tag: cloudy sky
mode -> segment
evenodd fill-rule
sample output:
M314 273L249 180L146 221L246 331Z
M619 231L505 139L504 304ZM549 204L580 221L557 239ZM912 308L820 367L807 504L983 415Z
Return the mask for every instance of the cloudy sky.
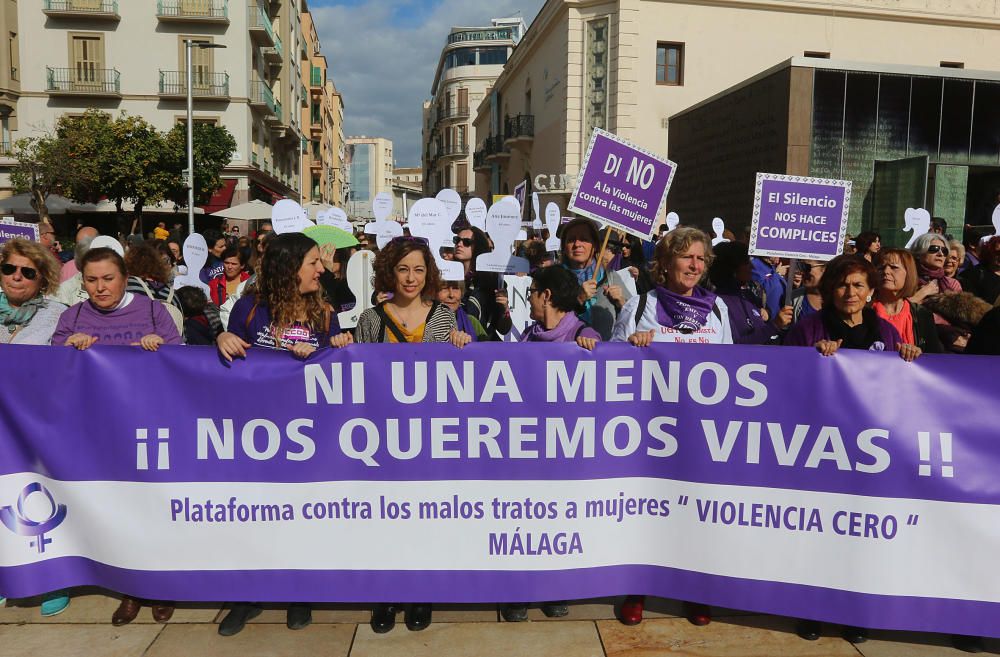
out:
M451 26L487 26L491 18L521 15L529 25L543 4L543 0L311 0L310 5L322 44L322 50L332 70L333 79L345 101L345 134L387 137L393 140L397 167L420 166L422 102L430 98L430 89L440 53Z

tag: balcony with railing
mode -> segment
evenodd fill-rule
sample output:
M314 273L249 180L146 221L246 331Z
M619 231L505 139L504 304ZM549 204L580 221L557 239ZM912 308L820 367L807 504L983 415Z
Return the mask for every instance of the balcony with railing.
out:
M259 167L259 157L257 152L252 152L251 155L251 162L252 166L260 168Z
M437 115L437 121L440 122L447 121L468 119L470 115L470 110L468 106L464 106L462 107L447 107L439 108Z
M484 148L487 160L502 159L506 159L510 157L510 147L505 142L504 137L500 135L487 138L484 143Z
M469 152L469 148L468 144L448 144L450 145L445 145L438 149L438 153L439 157L460 157L467 156Z
M118 0L43 0L42 8L45 15L54 18L81 18L116 21L120 20Z
M487 154L485 150L485 145L475 151L473 157L473 169L479 171L489 171L492 167L491 163L487 160Z
M47 67L46 91L51 95L121 97L120 73L115 69L104 69L89 67L86 62L81 62L74 68L57 68Z
M313 91L321 91L324 84L323 68L313 66L315 67L311 67L310 86Z
M272 23L270 18L261 7L252 3L248 10L248 29L252 37L261 45L265 47L274 47L276 36L274 32Z
M0 157L13 157L13 149L11 141L0 141Z
M162 22L206 23L221 24L229 24L229 0L157 0L157 18Z
M260 109L273 115L279 113L280 104L276 102L273 93L266 83L260 80L251 80L249 84L248 100L251 107Z
M517 115L512 117L506 117L505 122L505 142L517 145L530 144L534 138L534 115Z
M283 44L280 38L276 34L274 37L274 45L268 47L266 46L262 48L262 53L266 61L273 65L280 65L284 59Z
M192 74L192 100L206 99L211 100L228 100L230 96L230 82L228 73L220 72L207 72L195 69ZM179 99L186 99L187 89L186 71L159 71L159 94L160 98Z

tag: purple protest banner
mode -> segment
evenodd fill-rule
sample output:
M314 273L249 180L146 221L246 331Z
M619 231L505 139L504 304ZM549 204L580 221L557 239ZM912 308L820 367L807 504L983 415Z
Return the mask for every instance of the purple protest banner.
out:
M39 230L37 224L21 222L16 221L13 217L3 217L0 221L0 245L12 239L19 238L37 242L39 238Z
M652 594L753 611L879 628L999 635L1000 575L995 567L1000 507L995 393L986 385L996 361L984 357L926 356L907 364L896 355L843 350L826 359L812 349L660 344L644 349L603 343L592 353L567 343L513 345L356 345L299 361L287 353L259 350L225 368L211 348L166 347L153 354L134 348L97 346L85 352L49 347L1 347L0 367L20 374L0 399L0 592L18 598L79 585L97 585L143 598L182 600L495 602Z
M581 215L608 224L646 240L653 236L657 219L662 213L669 188L676 170L676 164L600 129L595 129L583 163L577 186L567 209Z
M850 181L833 180L777 174L757 173L755 199L750 238L750 254L762 256L828 261L842 253L848 224L852 185Z

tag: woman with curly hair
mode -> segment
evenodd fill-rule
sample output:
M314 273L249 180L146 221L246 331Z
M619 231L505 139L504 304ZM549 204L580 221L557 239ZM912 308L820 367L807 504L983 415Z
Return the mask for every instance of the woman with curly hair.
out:
M455 314L446 306L437 300L437 294L441 285L440 274L426 240L413 237L400 237L394 239L379 252L374 263L375 280L374 285L376 293L391 294L391 298L363 312L358 320L357 337L360 343L389 343L450 342L460 348L469 342L469 337L457 330Z
M60 317L66 306L50 297L58 291L60 270L59 264L49 250L37 243L17 238L6 242L0 252L0 329L0 343L48 345Z
M216 343L220 353L227 361L246 356L247 348L258 347L290 351L298 358L305 359L317 350L326 346L343 347L353 342L350 332L341 332L335 313L325 299L319 280L324 270L318 245L310 238L300 233L289 233L273 238L264 254L255 291L239 298L231 312L228 330L217 337ZM261 613L261 606L250 603L235 603L217 630L221 636L231 636L240 632L248 621ZM307 604L291 604L287 612L287 628L301 629L311 624L311 607Z
M358 343L440 343L449 342L460 348L471 342L471 336L457 330L456 317L453 311L436 299L441 285L440 274L427 242L419 237L397 237L389 242L378 254L374 263L374 285L376 293L391 294L391 298L363 312L358 319L357 338ZM432 608L431 603L414 603L405 606L405 624L410 631L423 630L431 624ZM398 605L385 603L374 606L370 623L372 630L377 633L385 633L393 630Z
M326 346L341 347L352 342L351 334L341 332L336 316L324 297L319 281L324 268L321 261L319 248L315 242L301 233L290 233L274 238L264 255L254 293L241 297L232 310L227 331L218 336L216 343L222 355L230 362L235 357L245 357L247 349L253 346L287 350L303 360L317 350Z

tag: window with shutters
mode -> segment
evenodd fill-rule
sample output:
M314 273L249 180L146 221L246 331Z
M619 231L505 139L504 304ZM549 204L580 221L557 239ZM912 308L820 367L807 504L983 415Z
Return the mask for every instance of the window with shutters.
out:
M214 49L208 48L204 49L193 46L191 50L192 72L192 85L195 90L200 90L202 94L207 93L212 84L212 73L214 69ZM213 39L201 37L181 36L179 40L179 70L186 76L186 46L185 41L189 39L196 43L211 43Z
M81 88L93 87L98 88L106 82L103 41L102 37L98 35L89 36L72 36L70 65L74 86Z
M456 189L464 193L468 188L468 179L467 164L456 164Z
M464 88L457 89L457 99L458 97L457 108L460 110L468 111L469 105L468 89Z

